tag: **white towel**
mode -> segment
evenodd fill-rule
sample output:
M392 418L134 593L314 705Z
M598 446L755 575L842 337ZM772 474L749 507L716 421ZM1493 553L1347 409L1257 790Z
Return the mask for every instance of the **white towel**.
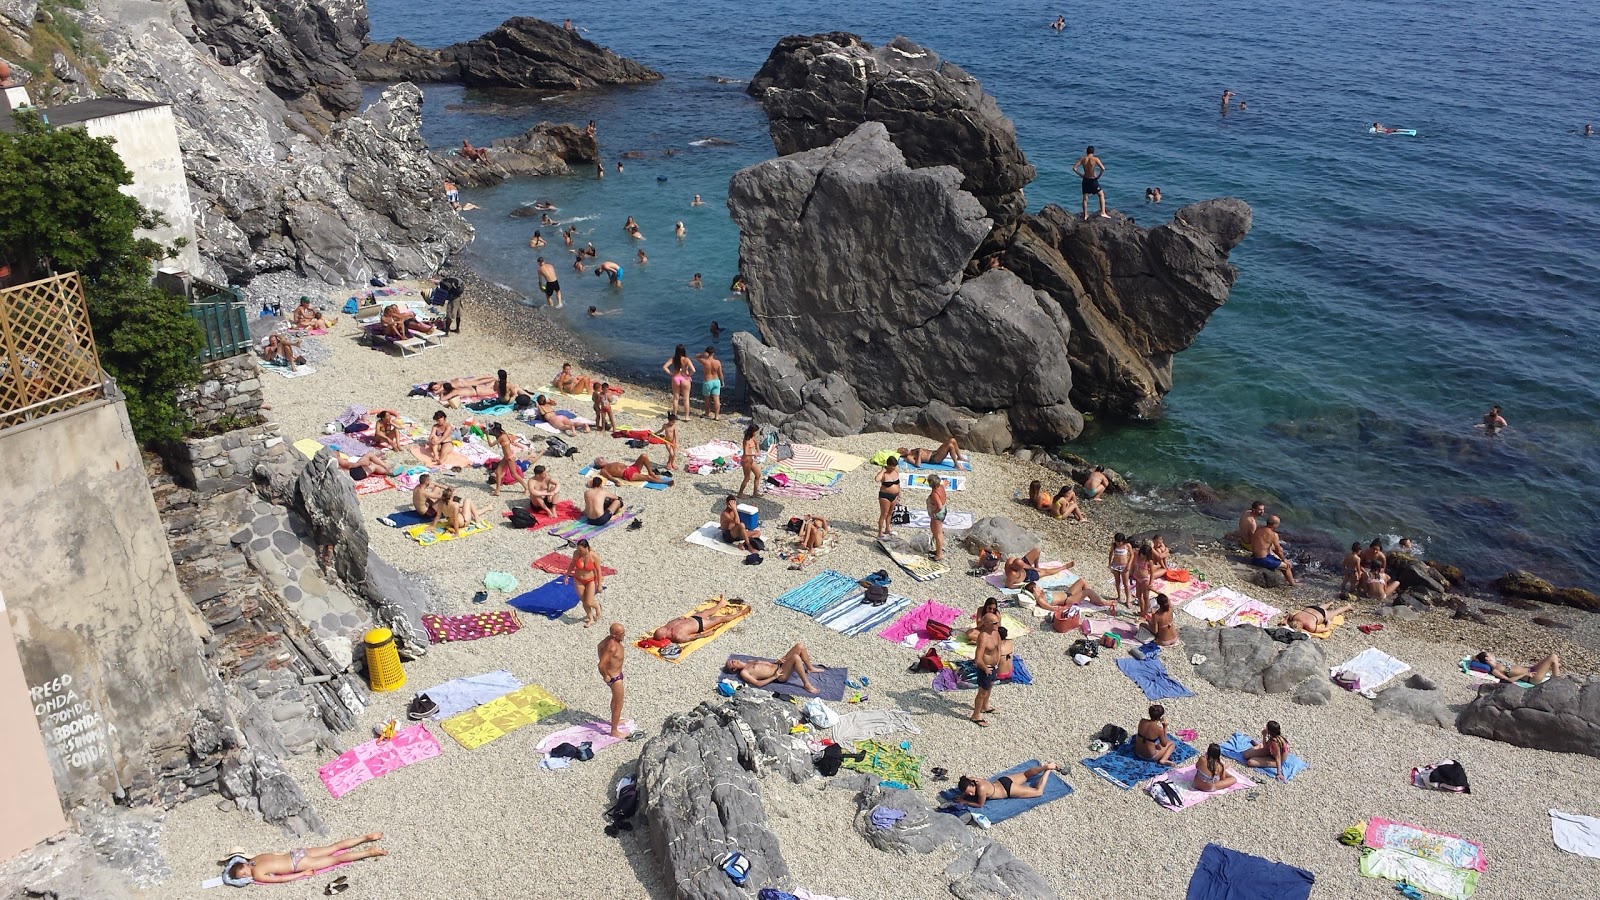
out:
M1331 677L1343 674L1355 676L1359 681L1358 692L1370 698L1375 691L1399 675L1410 670L1409 664L1389 655L1374 647L1370 647L1340 666L1330 669Z
M1600 819L1550 809L1549 813L1553 834L1554 842L1559 849L1589 858L1600 859Z
M833 739L840 743L853 743L859 740L887 735L901 731L913 734L923 733L913 722L910 714L902 709L888 710L863 710L843 715L833 729Z

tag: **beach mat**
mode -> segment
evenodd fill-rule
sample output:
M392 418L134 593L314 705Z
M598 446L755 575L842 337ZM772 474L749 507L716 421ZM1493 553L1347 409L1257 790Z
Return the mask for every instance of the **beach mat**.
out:
M324 445L317 440L309 438L294 441L293 447L308 459L313 458L319 452L324 449Z
M719 522L714 520L708 522L688 535L684 540L685 542L721 553L741 557L747 555L743 549L736 545L726 543L721 540Z
M360 785L396 770L441 755L440 744L423 723L419 723L396 730L392 740L385 741L371 740L347 751L318 769L318 775L333 798L338 799Z
M1239 762L1245 763L1243 754L1252 747L1252 738L1241 732L1235 732L1227 741L1221 744L1221 750L1224 756ZM1308 768L1308 763L1291 753L1286 755L1284 762L1284 778L1289 781L1296 775ZM1278 767L1257 767L1253 770L1262 772L1276 779L1278 772Z
M397 484L388 476L378 475L373 475L364 479L353 481L355 493L359 496L365 496L395 489Z
M475 749L564 709L564 705L539 685L529 685L440 722L441 728L467 750Z
M1456 868L1485 871L1487 864L1483 848L1479 843L1448 834L1433 832L1414 825L1373 816L1368 821L1363 845L1376 850L1389 848Z
M1209 843L1203 850L1187 888L1185 900L1308 900L1316 877L1308 871L1229 849Z
M430 546L476 535L491 530L492 526L488 520L479 519L461 530L459 535L452 533L447 526L441 524L437 526L430 524L415 525L404 529L404 534L422 546Z
M1154 779L1145 787L1145 791L1163 808L1175 811L1191 808L1212 798L1255 787L1255 782L1241 772L1231 768L1226 770L1236 779L1234 784L1224 790L1207 792L1195 789L1193 782L1197 763L1190 763L1180 768L1173 769ZM1179 797L1179 805L1170 806L1161 787L1163 783L1170 784Z
M1458 868L1393 849L1364 850L1360 858L1358 870L1363 876L1382 879L1411 886L1421 891L1452 900L1467 900L1476 890L1479 874L1476 870Z
M310 365L299 365L296 370L292 371L285 365L268 363L263 362L260 366L261 369L274 372L287 379L299 378L314 374L318 371Z
M861 589L857 579L831 569L817 574L799 586L779 596L775 601L778 606L793 610L811 617L826 609L843 598Z
M552 620L560 618L562 614L578 605L579 601L576 584L563 577L556 577L542 585L508 600L508 604L516 609L535 614L542 615Z
M614 517L603 526L592 525L581 519L550 528L547 533L571 543L575 543L582 539L593 539L602 533L627 523L637 515L636 511L629 509Z
M554 575L565 576L572 562L572 556L558 551L553 551L533 561L531 567ZM602 565L601 570L603 576L608 577L615 576L617 572L609 567Z
M877 607L864 603L865 591L847 596L816 615L813 619L820 625L849 636L863 634L889 622L910 604L910 599L890 593L886 602Z
M462 713L524 687L522 682L506 670L497 670L449 680L419 692L430 697L440 708L431 716L436 720L442 720Z
M963 491L968 489L969 483L969 476L964 474L946 474L935 471L931 472L923 471L902 471L901 476L901 484L903 488L931 490L931 486L928 481L929 475L939 475L946 489L952 491Z
M943 562L934 562L925 554L901 548L907 546L899 542L892 542L887 538L880 538L877 543L884 552L904 571L918 582L927 582L949 572L949 567Z
M428 523L432 521L432 516L417 512L413 509L406 509L384 516L378 517L376 521L389 527L406 528Z
M1161 661L1154 658L1148 658L1141 660L1130 657L1119 657L1115 661L1119 670L1138 685L1148 699L1152 701L1165 698L1178 698L1193 697L1194 693L1172 678Z
M586 742L591 745L591 750L597 752L604 748L626 740L626 736L618 737L610 734L610 723L596 721L559 730L540 740L535 749L541 753L547 754L562 743L569 743L577 747ZM634 733L637 724L631 719L625 719L618 723L627 735Z
M1074 791L1057 770L1044 774L1043 793L1039 797L990 799L981 806L981 813L993 824L998 824L1035 808L1070 795ZM999 773L988 780L993 781L1002 777L1012 777L1014 781L1020 781L1022 773L1041 764L1036 758ZM941 801L954 805L952 809L946 810L958 815L970 808L958 802L959 788L948 788L938 794Z
M967 690L975 690L977 686L977 672L975 664L970 660L961 659L947 662L935 676L931 685L935 691ZM1031 673L1021 655L1013 655L1013 670L1010 676L996 679L996 684L1013 684L1026 687L1034 682Z
M432 644L475 640L491 636L514 633L520 630L520 623L515 613L509 610L448 616L433 614L423 614L421 618Z
M1269 627L1283 615L1281 610L1261 601L1251 599L1234 610L1224 622L1224 627L1236 627L1242 625L1247 625L1263 628Z
M837 702L843 700L846 687L845 682L848 677L848 668L824 668L821 672L807 673L812 683L819 691L815 694L808 692L801 686L797 676L792 676L789 681L772 683L757 689L804 699L817 698ZM729 661L737 660L746 662L760 660L770 662L776 662L768 658L736 654L728 656ZM736 682L743 683L736 674L728 674L720 667L717 672L719 681L725 677Z
M841 768L878 776L882 782L891 782L912 789L921 789L920 768L923 757L913 755L900 747L898 743L888 743L871 738L855 742L855 750L864 753L862 760L847 757L841 761Z
M555 515L539 512L533 514L535 524L526 530L531 531L565 522L578 520L582 514L580 509L571 501L559 501L555 507ZM503 517L509 518L512 514L510 509L502 512Z
M1078 581L1080 576L1068 569L1064 569L1049 575L1043 576L1036 582L1040 588L1046 590L1069 588ZM994 587L1004 590L1005 578L1004 571L989 574L984 576L984 581ZM1061 560L1040 562L1040 568L1051 568L1065 565Z
M679 657L670 659L661 655L659 648L640 648L660 659L674 663L680 662L731 628L753 612L753 607L746 605L744 608L745 612L737 619L722 623L707 633L679 646ZM688 613L690 616L713 608L716 604L715 597L700 604ZM653 635L654 629L650 629L650 633L646 637Z
M944 523L945 530L962 530L971 528L976 521L973 513L952 511L947 513ZM931 527L931 515L925 510L912 512L910 520L906 527L921 529L927 529Z
M952 624L963 614L961 610L930 600L921 604L902 615L883 631L879 633L880 637L901 645L909 637L915 637L916 645L914 649L921 651L934 640L927 634L927 624L931 621L936 621L946 625Z
M1207 622L1219 622L1229 617L1233 612L1253 599L1230 588L1220 587L1193 599L1181 607L1184 612L1197 619Z
M1113 784L1126 790L1131 790L1140 782L1168 772L1170 767L1134 756L1132 737L1129 740L1098 757L1084 759L1080 762L1092 772ZM1196 756L1195 748L1185 742L1171 738L1176 746L1170 759L1176 764L1187 762Z

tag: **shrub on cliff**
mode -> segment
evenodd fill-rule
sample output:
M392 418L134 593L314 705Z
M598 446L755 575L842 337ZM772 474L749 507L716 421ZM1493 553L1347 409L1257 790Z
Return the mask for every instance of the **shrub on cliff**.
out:
M17 114L18 133L0 133L0 255L23 281L76 270L81 275L102 365L122 389L135 435L145 442L177 438L183 434L184 418L176 403L177 391L198 381L202 333L188 313L186 298L167 294L151 285L151 260L169 255L157 242L135 236L135 229L159 224L159 217L118 189L133 180L109 139L91 137L80 128L50 128L35 115Z

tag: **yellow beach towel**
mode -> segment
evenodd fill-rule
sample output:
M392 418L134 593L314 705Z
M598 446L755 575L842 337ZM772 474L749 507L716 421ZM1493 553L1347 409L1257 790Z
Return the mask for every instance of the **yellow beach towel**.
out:
M565 708L563 704L540 686L529 685L440 722L440 727L466 749L475 749L525 726L535 723Z
M307 438L297 441L293 444L294 448L300 452L309 459L314 458L316 454L324 448L324 445L314 439Z
M710 631L686 643L679 645L680 651L678 658L668 658L661 655L659 648L640 648L653 655L673 663L680 662L736 624L754 610L746 604L740 617L717 626ZM699 614L716 607L716 598L712 598L695 607L688 615ZM649 633L645 634L641 639L653 638L654 629Z
M1329 627L1324 631L1306 631L1305 633L1317 638L1325 640L1329 638L1339 626L1343 625L1346 620L1344 615L1336 615L1329 620Z
M965 659L974 659L976 651L976 645L965 640L965 631L972 626L971 616L967 616L952 625L954 644L953 653ZM1038 628L1037 624L1027 626L1007 612L1001 614L1001 627L1005 628L1009 637L1014 640Z
M404 528L404 534L424 546L450 541L488 531L493 527L488 520L479 519L461 530L459 535L452 533L446 525L441 524L436 526L430 522Z

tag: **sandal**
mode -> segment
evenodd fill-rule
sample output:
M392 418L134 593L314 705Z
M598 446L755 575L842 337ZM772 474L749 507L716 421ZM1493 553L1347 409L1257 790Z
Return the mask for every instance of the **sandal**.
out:
M989 727L989 724L986 719L980 717L978 718L969 718L969 721L971 721L980 727Z

